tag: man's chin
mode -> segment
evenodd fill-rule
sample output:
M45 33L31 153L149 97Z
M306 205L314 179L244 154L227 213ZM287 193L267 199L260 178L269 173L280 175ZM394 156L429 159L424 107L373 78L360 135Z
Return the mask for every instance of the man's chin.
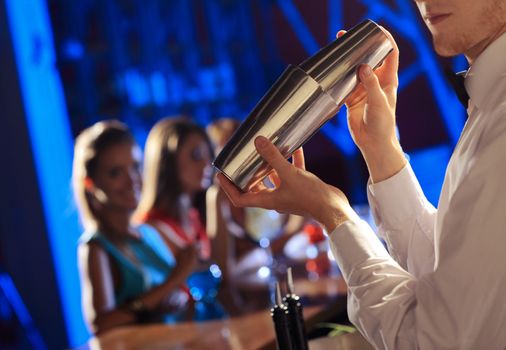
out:
M439 56L444 57L453 57L458 55L462 53L461 50L455 49L448 46L450 45L445 45L445 44L434 41L433 45L436 52Z

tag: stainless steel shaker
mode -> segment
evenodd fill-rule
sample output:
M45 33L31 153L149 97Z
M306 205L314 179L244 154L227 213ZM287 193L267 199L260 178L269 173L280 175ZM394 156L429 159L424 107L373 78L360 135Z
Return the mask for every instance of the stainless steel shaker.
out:
M260 156L254 146L254 138L261 135L267 137L280 151L287 158L308 140L329 120L334 116L358 84L357 70L360 65L367 64L374 68L378 67L393 48L392 43L378 25L370 20L365 20L297 66L290 65L258 103L228 142L213 163L214 167L221 172L243 191L247 192L268 175L272 169Z

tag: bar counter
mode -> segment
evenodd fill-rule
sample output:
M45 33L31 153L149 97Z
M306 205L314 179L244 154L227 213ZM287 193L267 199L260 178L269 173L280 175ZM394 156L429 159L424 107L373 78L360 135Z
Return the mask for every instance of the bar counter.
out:
M274 329L269 310L266 309L222 320L202 322L185 322L172 325L159 324L136 326L121 327L92 338L83 346L75 350L122 350L167 349L200 349L223 350L276 349ZM308 332L319 323L346 312L346 286L342 277L327 277L315 281L297 280L294 291L305 300L304 316Z

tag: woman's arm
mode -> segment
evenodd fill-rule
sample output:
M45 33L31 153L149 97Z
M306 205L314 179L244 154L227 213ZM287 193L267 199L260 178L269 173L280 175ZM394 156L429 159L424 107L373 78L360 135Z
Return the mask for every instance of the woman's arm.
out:
M118 308L115 301L114 292L114 282L109 258L106 252L99 244L91 242L92 243L81 243L78 248L78 259L80 274L82 294L82 306L85 319L91 332L95 334L99 333L111 328L136 322L135 321L135 315L124 308Z
M114 284L111 266L108 255L100 245L93 243L88 243L79 245L78 254L82 291L82 304L85 318L92 333L97 334L112 328L138 322L138 312L149 312L155 310L166 301L167 296L182 285L189 274L193 269L196 259L196 252L194 247L185 248L181 250L177 257L177 265L165 282L158 286L140 295L133 301L123 305L117 305L114 296Z
M228 204L223 202L228 200L222 191L218 186L211 186L206 193L206 230L211 242L211 259L218 264L222 272L223 282L226 283L232 278L233 271L233 267L236 263L235 258L235 252L232 234L229 230L228 220L230 219L223 212L224 206Z

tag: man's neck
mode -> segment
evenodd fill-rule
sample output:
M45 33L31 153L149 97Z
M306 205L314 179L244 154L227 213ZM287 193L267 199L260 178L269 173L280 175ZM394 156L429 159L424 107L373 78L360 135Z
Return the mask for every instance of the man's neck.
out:
M464 54L470 66L474 63L474 62L488 46L501 36L502 34L506 33L506 22L496 31L486 38L472 47L464 53Z

